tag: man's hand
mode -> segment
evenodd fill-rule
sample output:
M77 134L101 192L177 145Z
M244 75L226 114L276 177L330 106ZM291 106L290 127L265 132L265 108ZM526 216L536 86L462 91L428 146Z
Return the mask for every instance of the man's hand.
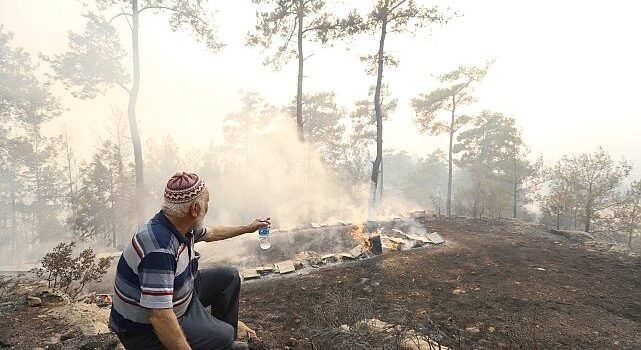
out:
M191 348L187 341L175 315L172 308L165 309L149 309L149 320L152 325L155 332L161 342L167 349L176 350L191 350Z
M263 220L261 219L256 219L253 221L247 226L249 231L248 233L251 233L256 231L260 229L261 228L271 226L271 218L267 218Z

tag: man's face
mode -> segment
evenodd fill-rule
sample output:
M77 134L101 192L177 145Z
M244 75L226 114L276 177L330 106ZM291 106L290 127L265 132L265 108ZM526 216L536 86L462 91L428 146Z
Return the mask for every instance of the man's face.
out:
M204 212L203 216L207 214L208 210L208 206L210 197L209 196L209 192L208 188L205 188L203 196L204 196L205 201L205 205Z
M197 215L195 216L193 228L198 228L202 227L204 222L204 218L208 212L209 194L208 188L205 188L203 195L204 200L205 204L204 203L204 208L198 208L199 212L195 214Z

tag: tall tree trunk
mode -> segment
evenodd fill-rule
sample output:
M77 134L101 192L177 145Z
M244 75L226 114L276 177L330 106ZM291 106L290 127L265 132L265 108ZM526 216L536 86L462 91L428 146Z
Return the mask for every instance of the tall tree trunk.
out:
M517 211L518 189L518 182L517 156L516 139L513 135L512 143L513 171L513 186L514 184L513 191L513 218L516 219L517 217Z
M450 218L451 216L451 199L452 187L453 165L453 138L454 134L455 112L456 101L455 97L455 93L452 97L452 110L450 127L449 136L449 147L448 154L449 152L448 163L448 181L447 204L447 217Z
M296 105L296 119L298 139L301 143L305 142L303 111L303 81L304 75L303 28L304 12L305 0L299 0L297 8L297 38L298 66L297 86ZM307 145L305 143L304 148L304 190L303 188L304 212L307 218L311 217L311 207L308 201L309 195L309 156Z
M111 247L114 248L116 247L116 227L115 229L117 219L116 214L117 207L115 202L117 194L116 193L116 187L114 182L114 178L113 169L109 169L110 175L110 192L109 196L110 202L110 221L109 225L111 229Z
M559 230L560 230L560 207L557 207L557 212L556 229Z
M29 239L31 243L37 242L40 237L43 233L40 229L40 214L41 214L43 199L42 201L41 180L40 168L41 168L39 151L40 149L39 141L40 136L39 131L39 127L34 126L34 131L32 136L34 140L34 153L35 157L34 162L35 186L35 203L32 204L33 222L33 231L36 236ZM31 244L31 250L33 246Z
M304 142L302 103L303 93L303 70L304 66L303 49L303 29L304 7L304 0L299 0L298 11L297 15L298 29L298 77L297 86L296 109L296 117L298 137L301 142Z
M144 214L144 205L143 194L144 196L143 163L141 142L137 124L136 113L136 105L139 91L140 79L139 47L138 43L139 27L139 13L138 0L132 0L132 42L133 64L133 78L132 87L129 94L128 111L128 118L134 152L135 169L136 179L136 223L142 222Z
M68 201L71 214L71 223L72 221L71 229L75 231L74 227L75 219L76 221L77 211L75 197L75 193L73 185L72 166L73 153L71 148L67 130L65 128L65 152L67 163L67 170L69 193L69 197Z
M122 138L123 136L121 132L122 130L120 126L120 119L118 123L117 134L117 150L116 154L117 160L117 172L118 178L120 183L124 181L123 179L124 177L124 165L122 153L122 149L123 145Z
M383 6L381 33L377 58L377 80L374 98L374 104L376 117L377 135L377 148L376 157L372 165L372 170L370 194L369 213L370 218L376 217L376 203L377 205L376 193L378 182L380 166L381 166L383 153L382 141L383 125L382 120L383 116L381 102L381 91L383 74L384 54L384 45L386 34L386 30L388 14L388 4L389 0L385 0L384 8Z
M628 237L628 246L631 251L632 249L632 239L635 225L634 222L637 221L637 217L636 219L637 213L636 206L634 206L632 212L630 216L630 225L628 225L629 236Z
M125 214L122 210L123 204L123 191L126 191L126 187L124 177L124 164L122 152L122 136L120 126L118 126L117 136L118 134L117 143L116 159L117 163L117 179L111 190L117 194L113 202L114 208L113 210L114 214L114 219L112 224L114 229L112 236L113 238L112 243L112 247L117 248L118 229L118 223L117 219L119 218L121 222L127 222Z
M384 162L381 162L380 167L379 179L378 188L379 188L378 195L377 199L379 203L382 203L383 199L384 185L384 172L385 168L384 166ZM388 164L389 166L389 161Z
M590 226L593 208L592 209L593 204L592 189L592 185L590 185L585 211L586 219L584 231L587 233L591 232L590 231Z
M16 265L20 265L23 261L24 253L24 249L19 249L18 245L18 241L20 241L18 237L17 222L17 216L16 193L16 173L14 169L14 165L12 164L9 170L10 172L11 186L10 184L11 207L11 232L10 230L12 246L12 251L17 252L17 261Z
M517 209L518 185L517 181L515 181L514 184L513 204L513 218L516 219L517 217Z
M249 120L251 111L247 111L247 113L245 117L245 133L244 131L245 137L245 158L246 162L245 165L248 169L249 168L251 167L250 158L250 143L251 137L254 135L250 135L251 126Z
M2 226L0 229L0 237L6 234L9 235L8 228L8 209L9 205L8 200L8 183L4 182L4 178L2 178L3 189L1 193L3 198L0 198L2 201L2 205L0 206L0 210L2 218Z
M517 169L516 168L516 158L514 158L514 177L513 182L514 180L513 195L513 218L517 219L517 209L518 189L518 181L516 173Z

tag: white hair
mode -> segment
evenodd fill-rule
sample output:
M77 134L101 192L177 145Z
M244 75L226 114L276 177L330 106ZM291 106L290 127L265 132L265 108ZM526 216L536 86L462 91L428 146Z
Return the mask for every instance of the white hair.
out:
M182 203L176 203L170 202L165 198L161 208L162 211L170 216L182 218L188 215L190 208L192 203L197 202L203 210L205 206L204 190L194 199L188 202Z

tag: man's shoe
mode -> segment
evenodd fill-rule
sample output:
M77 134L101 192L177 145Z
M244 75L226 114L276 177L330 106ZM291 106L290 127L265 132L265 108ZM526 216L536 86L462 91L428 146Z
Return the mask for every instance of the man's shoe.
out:
M229 346L229 350L249 350L249 346L247 342L241 341L233 341L230 347Z

